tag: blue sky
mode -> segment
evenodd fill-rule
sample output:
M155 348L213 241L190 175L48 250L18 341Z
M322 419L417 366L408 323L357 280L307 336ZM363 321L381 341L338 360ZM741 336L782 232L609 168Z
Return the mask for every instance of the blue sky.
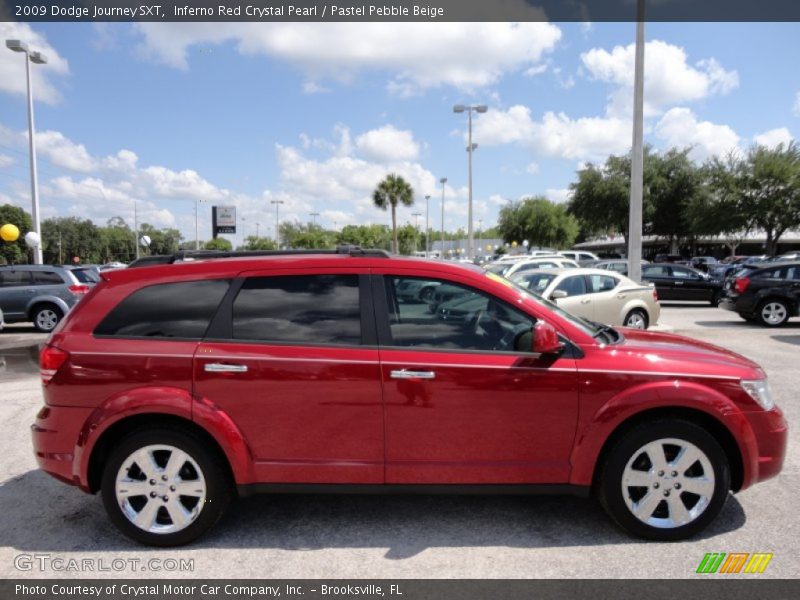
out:
M409 178L419 199L415 207L401 212L400 222L413 221L412 212L424 212L424 194L431 194L431 228L439 228L440 177L446 176L446 228L466 227L467 183L466 116L451 113L454 102L487 103L490 111L475 120L475 218L491 226L504 202L537 193L562 202L579 166L629 148L634 24L465 24L443 23L375 24L1 24L2 38L22 38L51 57L47 67L34 67L42 215L82 215L101 223L118 214L131 221L136 200L142 220L161 226L177 226L188 240L194 238L194 199L201 199L201 238L209 238L210 205L237 205L248 234L273 232L273 200L283 200L281 219L308 220L310 211L323 214L318 221L329 227L353 223L389 223L389 215L370 206L370 190L389 171ZM752 144L788 142L800 131L800 78L796 66L800 43L799 24L651 24L647 25L646 139L658 149L691 145L695 160ZM29 206L24 78L21 55L0 51L0 201Z

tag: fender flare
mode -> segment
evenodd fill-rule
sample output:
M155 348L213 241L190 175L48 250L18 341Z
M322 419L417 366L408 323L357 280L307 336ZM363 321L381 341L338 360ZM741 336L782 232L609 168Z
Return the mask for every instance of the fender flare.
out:
M747 487L757 470L758 450L755 435L747 419L739 408L726 396L700 383L675 380L647 382L624 391L601 406L594 415L581 418L582 423L577 431L570 459L571 467L570 483L578 485L592 485L599 457L607 441L621 425L638 415L656 409L687 409L697 411L715 420L728 431L735 442L742 460L743 472L743 489Z
M50 295L44 295L42 296L35 296L26 304L25 313L26 317L32 318L32 311L35 306L47 303L56 305L61 310L63 315L65 315L70 311L70 307L61 297Z
M205 401L195 399L187 389L154 386L127 390L111 397L93 411L86 420L79 434L75 449L73 463L73 476L83 489L89 491L89 471L90 459L98 441L109 428L125 419L138 415L169 416L180 418L199 427L213 438L222 450L237 484L254 482L252 455L243 435L227 414Z

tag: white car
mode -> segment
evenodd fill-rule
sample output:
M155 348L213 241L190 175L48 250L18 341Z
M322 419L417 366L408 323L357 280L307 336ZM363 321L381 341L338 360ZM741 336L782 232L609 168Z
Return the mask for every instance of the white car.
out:
M532 258L528 257L515 261L499 261L485 265L484 268L490 272L504 277L509 278L514 274L533 270L563 268L562 269L578 268L580 266L574 261L557 255L553 255L548 257L540 257Z
M606 270L581 268L579 269L555 269L520 272L511 276L510 280L531 292L557 303L562 308L574 315L605 324L643 329L656 324L660 315L660 306L655 288L649 285L641 285L618 273Z
M571 250L567 251L559 251L559 254L567 258L569 258L579 263L600 260L600 258L595 254L591 252L585 251L580 251Z

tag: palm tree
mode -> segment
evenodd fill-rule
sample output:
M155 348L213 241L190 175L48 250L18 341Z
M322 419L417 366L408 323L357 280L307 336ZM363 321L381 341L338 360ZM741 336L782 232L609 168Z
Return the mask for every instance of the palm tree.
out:
M386 210L391 205L392 221L393 247L392 250L395 254L399 252L397 235L396 210L398 203L408 206L413 205L413 197L414 193L412 188L408 182L400 176L393 174L389 174L384 180L380 182L373 193L373 201L376 207Z

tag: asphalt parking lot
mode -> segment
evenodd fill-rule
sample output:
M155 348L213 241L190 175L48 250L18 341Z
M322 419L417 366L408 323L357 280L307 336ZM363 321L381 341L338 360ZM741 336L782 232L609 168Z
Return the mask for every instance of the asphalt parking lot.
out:
M144 572L129 566L119 571L81 573L33 568L28 577L186 577L219 578L231 576L261 578L490 578L571 577L683 578L696 576L694 571L706 552L774 552L774 557L762 577L800 577L800 521L797 517L800 465L796 424L800 418L800 369L800 320L775 331L741 321L738 315L704 305L663 305L661 321L679 333L727 347L760 363L769 375L774 396L786 414L791 428L787 461L781 475L729 499L719 518L701 537L686 542L663 544L633 540L614 527L595 501L568 497L396 496L297 496L255 497L237 502L214 530L189 548L162 550L141 547L120 536L107 519L99 497L88 496L37 471L31 450L28 427L41 403L35 351L28 346L43 337L17 326L0 333L0 428L0 533L0 576L7 578L25 575L15 568L15 556L36 554L65 559L101 558L109 565L113 559L194 559L192 572Z

